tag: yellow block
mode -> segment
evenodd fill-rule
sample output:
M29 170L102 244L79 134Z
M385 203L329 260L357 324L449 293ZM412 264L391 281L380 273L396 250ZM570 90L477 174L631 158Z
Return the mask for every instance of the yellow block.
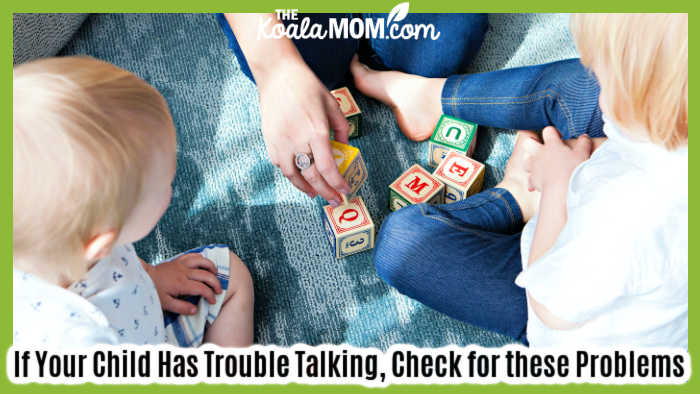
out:
M342 176L359 153L359 149L352 146L348 145L335 141L331 140L331 145L334 158L337 166Z

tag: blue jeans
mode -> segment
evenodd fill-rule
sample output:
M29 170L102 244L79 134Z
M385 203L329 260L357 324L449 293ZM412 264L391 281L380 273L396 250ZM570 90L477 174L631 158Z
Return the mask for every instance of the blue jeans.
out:
M442 107L444 113L474 122L481 125L503 128L537 130L553 124L560 132L564 139L574 138L584 133L592 137L604 137L602 115L598 103L600 89L595 76L582 65L578 58L540 65L507 69L485 73L456 75L448 78L442 90Z
M520 209L510 193L503 189L490 189L455 203L437 206L423 204L405 207L387 217L376 239L374 262L379 276L402 293L454 318L513 338L526 344L527 309L525 291L513 283L521 270L520 237L523 225ZM603 136L601 113L598 103L600 89L594 76L582 66L578 58L536 66L515 68L486 73L453 76L448 78L442 91L442 105L444 113L485 125L504 128L539 129L549 125L557 127L565 139L585 133L593 137Z
M487 126L518 129L540 129L550 125L556 126L566 140L585 133L592 137L603 137L601 110L598 105L599 88L596 78L575 59L534 66L514 68L485 73L459 75L478 52L488 27L488 19L486 14L409 14L403 23L433 23L441 34L439 40L393 40L371 39L295 40L296 45L305 61L327 87L332 88L348 83L348 66L354 54L358 52L363 62L376 69L390 69L430 77L449 77L443 89L442 104L444 113ZM217 19L245 75L254 82L254 78L233 32L222 14L217 14ZM309 17L311 22L328 26L328 19L345 17L386 18L387 14L303 14L299 18Z
M374 68L396 70L428 77L444 77L463 71L479 50L488 28L488 19L486 14L409 14L400 24L433 24L441 36L436 40L424 39L415 40L391 39L307 39L294 40L295 45L308 65L329 89L335 88L348 83L349 64L356 52L363 62ZM236 38L223 14L217 14L217 19L229 42L229 46L236 56L243 73L254 82L253 76ZM388 14L300 14L297 23L307 16L312 24L318 23L327 28L329 18L358 18L387 19ZM286 25L293 22L283 21Z
M527 307L525 291L513 283L521 270L520 239L523 221L519 206L510 193L504 189L493 188L459 202L437 206L425 204L407 206L389 215L382 225L375 244L374 261L378 275L398 291L456 319L508 336L526 344Z

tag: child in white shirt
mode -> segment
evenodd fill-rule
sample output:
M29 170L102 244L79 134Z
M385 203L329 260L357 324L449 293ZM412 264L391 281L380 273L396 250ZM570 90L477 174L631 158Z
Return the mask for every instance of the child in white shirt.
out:
M175 129L166 102L158 91L134 75L113 65L87 57L66 57L40 60L15 67L13 77L13 308L14 344L71 347L122 343L151 344L168 343L180 346L196 346L205 341L225 346L247 346L253 342L253 289L250 274L241 260L224 246L214 245L192 250L154 267L139 259L131 245L151 232L169 204L176 165Z
M553 127L543 130L544 143L529 163L530 187L541 193L538 215L525 226L521 242L524 269L515 282L527 290L529 311L528 338L533 345L544 346L578 342L611 346L618 344L688 347L687 267L688 235L687 143L688 133L687 15L642 15L616 14L612 15L573 15L571 25L582 62L596 74L601 86L600 105L606 121L604 130L609 139L591 155L591 144L585 138L568 148Z
M585 135L565 142L553 126L543 129L543 144L534 132L520 133L501 184L459 202L438 206L422 204L402 208L385 219L375 245L375 263L379 276L401 292L462 321L487 328L533 346L633 346L688 347L688 23L687 14L598 14L573 16L571 26L584 65L594 72L600 84L600 107L604 115L607 140L594 151L595 142ZM384 82L384 90L445 84L441 80L355 69L356 75Z

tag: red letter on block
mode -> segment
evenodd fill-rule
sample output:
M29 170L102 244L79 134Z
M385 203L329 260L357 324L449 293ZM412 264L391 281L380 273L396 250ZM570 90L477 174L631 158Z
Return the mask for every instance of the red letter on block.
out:
M449 171L450 172L457 174L461 177L465 176L468 170L466 167L459 166L455 161L450 168Z
M429 184L425 182L421 183L420 182L420 178L417 176L415 176L414 179L405 185L406 186L412 191L418 195L420 195L421 191Z
M348 221L352 222L358 218L359 214L355 209L349 208L351 209L346 209L340 216L338 220L339 223L342 223L344 221ZM348 217L346 217L346 213L347 214L351 215Z

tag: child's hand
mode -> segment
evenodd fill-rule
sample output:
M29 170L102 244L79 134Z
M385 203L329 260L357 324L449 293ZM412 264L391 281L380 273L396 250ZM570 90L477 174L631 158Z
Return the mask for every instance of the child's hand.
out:
M197 310L196 306L178 298L179 296L196 295L203 297L211 304L216 303L215 295L222 292L221 284L216 276L217 270L213 262L196 253L183 255L171 261L147 268L149 274L155 285L163 309L169 311L180 314L194 314Z
M569 146L563 142L559 133L555 128L550 126L543 130L543 139L544 143L541 149L530 159L528 169L530 173L529 183L529 187L531 191L537 190L542 192L551 186L567 188L570 176L576 167L581 163L590 157L592 150L592 143L590 138L584 134Z

